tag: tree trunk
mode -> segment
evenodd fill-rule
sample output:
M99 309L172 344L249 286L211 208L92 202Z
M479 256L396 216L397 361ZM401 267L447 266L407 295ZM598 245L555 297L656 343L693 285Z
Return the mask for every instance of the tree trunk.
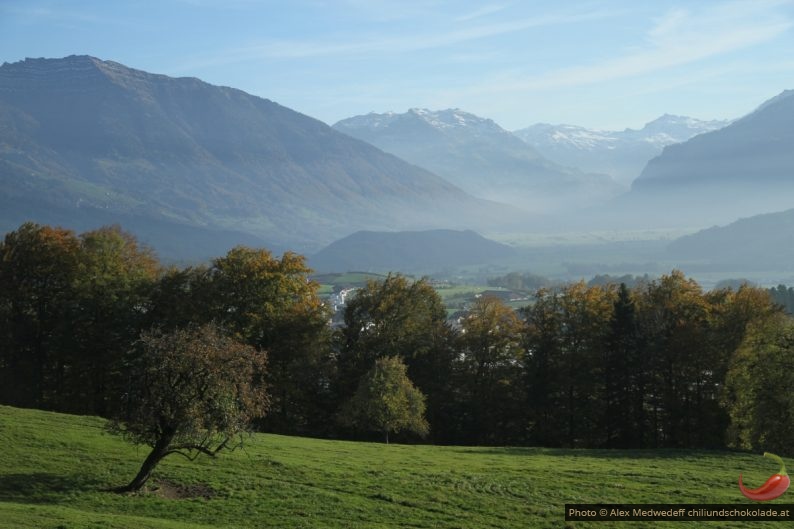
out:
M385 431L385 442L388 446L389 442L389 433L388 429L386 430Z
M117 492L131 492L140 490L150 477L157 464L164 458L167 453L170 444L173 438L173 434L168 434L160 438L156 443L152 450L144 461L138 473L132 481L127 485L116 489Z

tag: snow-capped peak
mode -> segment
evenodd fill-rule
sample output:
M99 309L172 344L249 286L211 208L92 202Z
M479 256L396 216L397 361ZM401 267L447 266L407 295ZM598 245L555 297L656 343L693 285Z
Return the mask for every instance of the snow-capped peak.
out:
M443 129L465 127L484 127L502 130L491 120L480 117L457 108L434 111L422 108L410 108L407 113L417 116L436 128Z

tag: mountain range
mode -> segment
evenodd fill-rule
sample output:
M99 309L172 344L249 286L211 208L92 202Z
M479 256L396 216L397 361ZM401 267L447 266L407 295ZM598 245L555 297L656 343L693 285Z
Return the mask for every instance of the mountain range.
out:
M687 228L734 222L737 218L794 208L794 91L786 91L758 107L754 112L719 129L720 124L666 115L638 130L599 136L573 129L559 142L593 150L635 143L659 145L710 127L716 129L667 146L645 166L629 192L601 207L580 208L575 215L564 212L613 197L619 187L609 176L561 166L492 121L458 110L431 111L416 108L402 114L371 114L343 120L333 127L265 99L231 88L210 85L194 78L170 78L87 56L72 56L61 59L30 59L0 66L0 230L8 232L28 220L83 230L117 222L170 259L199 260L218 255L237 243L309 253L358 231L485 230L504 233L562 226L563 221L587 230L683 226ZM706 239L693 238L671 247L682 255L710 246ZM558 216L530 216L482 197L512 202L525 210L554 210ZM428 243L413 241L430 256L441 242ZM779 230L788 231L787 219L779 217ZM354 240L361 249L367 237L360 234ZM768 221L763 229L777 229Z
M143 242L152 242L168 226L176 226L201 240L223 233L227 244L253 240L300 250L317 248L361 228L414 229L443 226L469 228L504 215L504 207L474 198L436 175L335 130L321 122L265 99L231 88L210 85L194 78L175 78L153 74L87 56L72 56L60 59L28 59L0 67L0 230L13 229L25 220L75 219L81 229L106 222L108 217L122 219L123 226L138 225Z
M685 142L667 146L659 156L651 160L634 183L625 200L647 212L651 209L684 219L707 219L708 224L720 224L765 212L786 210L794 206L794 91L789 90L767 101L751 113L721 129L698 135Z
M705 121L688 117L665 114L638 130L628 129L621 131L597 130L574 125L555 125L540 123L512 132L547 158L557 163L577 167L583 171L609 174L619 182L628 185L640 174L648 161L662 153L665 146L683 142L697 135L726 127L731 122L720 120Z
M439 175L475 196L515 205L529 211L542 212L574 208L583 204L602 201L619 193L621 189L609 176L585 172L555 163L545 158L536 150L491 120L456 109L434 111L414 108L402 113L371 113L342 120L333 125L334 129L364 141Z

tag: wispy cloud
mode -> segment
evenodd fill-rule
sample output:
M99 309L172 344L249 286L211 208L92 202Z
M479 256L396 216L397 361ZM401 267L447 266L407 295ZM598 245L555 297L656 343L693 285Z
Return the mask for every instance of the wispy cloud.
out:
M260 59L296 59L341 56L351 57L378 54L400 54L453 46L467 42L526 30L539 27L568 24L611 17L615 14L602 10L550 13L508 21L483 24L475 24L457 29L437 32L413 33L379 36L359 36L342 40L273 40L225 50L220 54L209 57L205 56L182 65L182 69L195 68L250 61Z
M19 19L26 20L31 23L45 23L68 28L77 28L83 25L103 25L127 28L141 29L146 24L120 17L103 16L93 12L81 11L77 9L61 8L56 9L45 5L31 5L23 7L0 5L0 15L5 12L9 15Z
M103 22L102 18L93 14L83 13L73 10L56 10L49 7L39 6L34 6L30 7L10 7L0 8L0 10L6 11L9 15L33 19L43 19L59 21L99 23Z
M674 9L659 17L645 35L645 42L623 55L588 65L566 68L535 76L519 76L508 79L503 78L497 83L492 79L470 89L474 92L543 90L587 85L648 74L662 70L689 64L750 47L775 39L792 28L794 23L790 17L773 9L763 10L764 6L774 8L782 2L734 2L695 12L683 9Z
M458 22L463 22L487 16L502 11L507 8L510 4L490 4L482 7L476 10L459 16L454 19Z
M224 9L244 9L267 8L269 3L267 0L171 0L178 3L197 8Z

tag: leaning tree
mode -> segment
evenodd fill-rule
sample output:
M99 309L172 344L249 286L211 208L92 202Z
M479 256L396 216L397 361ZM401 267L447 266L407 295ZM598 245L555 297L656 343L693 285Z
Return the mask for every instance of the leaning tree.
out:
M147 445L152 448L134 479L127 485L118 489L122 492L138 490L145 484L160 461L171 454L179 454L192 460L202 453L213 457L218 451L239 446L251 420L263 416L268 409L269 401L263 381L266 359L265 353L227 337L212 323L198 328L179 329L166 333L156 331L143 334L130 353L127 384L122 402L110 423L110 429L136 444Z

